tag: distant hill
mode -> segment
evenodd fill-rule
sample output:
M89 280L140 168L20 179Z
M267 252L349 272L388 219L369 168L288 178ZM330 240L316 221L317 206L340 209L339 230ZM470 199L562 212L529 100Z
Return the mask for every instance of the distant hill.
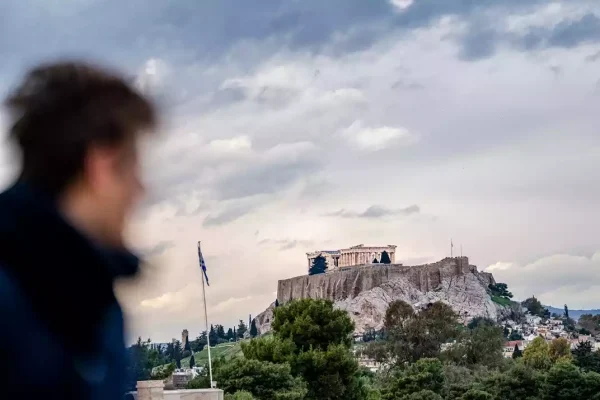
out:
M596 315L600 314L600 309L581 310L577 310L569 309L569 316L574 319L579 319L581 315L585 314L589 314ZM565 314L564 313L564 308L557 308L550 306L545 306L550 312L551 313L555 313L561 315Z

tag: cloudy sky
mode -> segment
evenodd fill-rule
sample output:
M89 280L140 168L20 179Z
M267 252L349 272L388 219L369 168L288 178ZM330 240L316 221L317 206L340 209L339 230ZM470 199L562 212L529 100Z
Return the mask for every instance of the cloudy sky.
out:
M159 137L148 145L146 175L151 194L132 224L131 240L148 260L142 280L121 286L120 293L131 318L131 333L162 341L178 336L185 327L195 336L202 327L201 285L195 246L201 239L211 281L208 298L210 320L227 325L261 311L274 300L277 280L306 272L305 251L345 247L361 243L398 245L397 260L407 265L435 261L449 254L450 237L479 268L491 271L520 298L536 294L546 305L600 308L600 113L600 5L597 1L487 0L333 0L195 1L30 0L0 3L0 93L4 94L29 65L57 56L84 57L118 67L159 100L166 118ZM0 183L9 184L15 163L5 142L0 145Z

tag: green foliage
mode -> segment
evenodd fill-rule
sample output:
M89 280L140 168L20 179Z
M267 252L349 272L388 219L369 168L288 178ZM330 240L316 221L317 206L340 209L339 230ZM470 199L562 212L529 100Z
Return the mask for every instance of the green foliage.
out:
M584 314L579 317L578 323L581 327L589 331L594 333L600 331L600 315Z
M232 328L229 328L227 332L225 337L228 341L232 339L235 339Z
M498 304L503 306L507 306L511 305L511 300L507 298L494 295L491 296L492 301Z
M475 389L471 389L465 393L462 397L461 400L494 400L494 397L490 394L484 391L479 390Z
M391 260L388 253L384 250L382 253L380 261L380 263L385 264L391 264Z
M421 390L423 391L416 392L402 397L402 400L443 400L443 398L438 394L432 391L428 390Z
M375 257L372 262L374 264L378 264L379 262Z
M170 377L174 371L175 371L176 367L175 363L170 363L165 366L159 367L156 372L152 373L151 378L151 379L156 380L164 380Z
M244 322L243 320L239 320L239 323L237 329L237 335L239 338L243 338L245 333L247 332L247 327Z
M293 359L291 363L294 374L303 378L308 385L308 392L306 398L318 400L323 399L349 399L352 395L351 389L354 385L355 374L358 370L358 364L346 346L342 344L330 345L326 351L312 349L308 351L301 352Z
M513 359L517 359L522 357L523 356L523 352L519 349L518 344L515 344L514 350L512 356Z
M217 337L222 339L226 339L226 336L224 328L222 325L217 325L216 330Z
M456 343L443 353L443 358L454 362L459 365L470 366L478 366L497 367L502 363L503 359L502 353L505 341L502 328L485 323L481 323L473 329L462 332L458 338Z
M309 275L312 275L325 273L328 268L328 266L325 257L319 255L315 258L314 258L311 266L309 269Z
M575 365L581 368L582 371L591 372L595 372L600 373L600 352L593 350L592 342L586 341L578 344L576 348L572 352L573 357Z
M547 318L550 316L550 312L545 308L543 306L540 301L534 297L529 298L522 302L522 306L526 308L532 314L543 318Z
M564 338L559 338L552 341L549 346L548 350L550 358L553 363L560 361L565 361L569 362L573 359L570 348L570 343Z
M503 283L498 283L494 284L490 284L488 287L493 295L499 297L507 299L511 299L513 297L512 292L508 291L507 284Z
M320 350L325 350L332 344L342 344L349 348L352 340L351 335L354 329L354 324L346 312L338 309L334 309L332 301L303 299L290 302L274 310L274 319L272 323L272 328L276 335L283 339L291 339L296 346L298 351L307 351L311 349Z
M253 400L255 399L250 392L244 391L238 391L233 394L225 394L224 399L227 400Z
M264 338L252 339L251 341L242 343L241 347L245 358L278 363L289 362L293 356L298 352L295 343L290 339L281 339L273 337L262 337Z
M393 301L386 311L384 323L386 338L385 342L375 342L367 348L366 353L376 359L389 361L400 365L406 362L414 362L422 358L439 356L441 345L458 336L457 316L449 306L441 302L432 303L425 309L418 313L414 312L410 305L402 301Z
M522 334L515 330L512 330L508 338L509 341L523 340L524 339L522 335Z
M384 391L384 399L402 399L409 395L417 393L421 391L429 391L435 394L440 394L444 387L444 372L442 364L439 359L421 359L400 372L395 378L389 387Z
M289 364L278 364L240 358L236 358L215 370L215 377L218 382L220 387L227 393L234 393L240 391L246 391L250 393L255 397L262 400L284 399L300 399L304 398L306 391L303 382L299 379L292 376Z
M190 358L189 365L190 368L193 368L195 365L195 359L193 353Z
M484 379L481 385L483 390L494 395L496 400L536 400L540 398L541 394L541 388L544 378L541 373L520 363L516 363L510 370L505 373L496 373Z
M542 370L548 369L552 363L549 352L549 347L545 340L541 337L537 337L525 348L523 356L523 361L525 364L527 366L535 369Z
M254 319L252 319L250 330L250 336L253 338L257 336L258 335L258 331L256 325L256 320Z
M475 317L467 324L467 328L471 330L475 329L479 326L495 326L496 324L492 319L484 317Z
M583 395L590 390L587 390L585 382L585 378L577 367L570 363L556 363L548 372L543 386L544 398L550 400L585 399L591 397Z

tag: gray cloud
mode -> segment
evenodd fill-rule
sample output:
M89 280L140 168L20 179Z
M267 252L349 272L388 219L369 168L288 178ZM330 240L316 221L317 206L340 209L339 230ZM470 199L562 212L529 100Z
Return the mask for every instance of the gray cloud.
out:
M302 240L280 239L281 240L270 239L266 238L258 242L259 245L274 245L279 246L279 250L282 251L289 250L295 248L299 246L304 246L304 247L313 245L315 241L309 240Z
M258 205L252 202L244 202L242 203L236 203L226 206L223 210L216 213L212 213L205 217L203 222L203 226L208 227L212 227L217 226L224 225L237 220L242 217L248 214L256 209Z
M420 212L419 206L415 205L400 209L391 209L378 205L372 205L362 212L359 212L342 209L331 213L326 214L326 216L348 218L360 218L375 219L390 216L406 216Z

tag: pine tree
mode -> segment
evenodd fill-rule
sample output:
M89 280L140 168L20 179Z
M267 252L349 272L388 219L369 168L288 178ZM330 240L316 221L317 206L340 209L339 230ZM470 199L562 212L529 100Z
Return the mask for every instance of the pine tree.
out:
M224 327L221 325L217 325L216 333L219 338L225 339L225 334Z
M376 259L378 258L374 258L372 262L374 264L376 264L380 262Z
M257 336L258 335L258 331L256 325L256 321L254 318L251 323L250 332L251 337L253 338Z
M565 303L564 308L564 315L567 321L569 320L569 310L567 305Z
M519 349L518 344L515 344L515 347L512 356L513 359L515 359L519 358L523 356L523 352Z
M275 302L275 307L279 307L279 302L277 298Z
M193 353L190 358L189 365L190 368L193 368L195 365L195 359Z
M237 335L236 328L234 325L233 330L233 337L234 341L237 341Z
M234 339L234 334L232 328L229 328L226 335L226 338L229 342L229 340Z
M243 321L244 320L240 320L238 326L237 332L237 336L240 338L243 338L247 330L247 327Z
M385 264L391 264L391 260L387 251L383 251L381 255L380 263Z
M209 340L212 346L216 345L218 342L218 337L216 331L211 323L211 327L209 333Z
M309 275L312 275L325 273L328 268L327 263L325 257L319 255L315 259L314 257L312 265L309 269Z

